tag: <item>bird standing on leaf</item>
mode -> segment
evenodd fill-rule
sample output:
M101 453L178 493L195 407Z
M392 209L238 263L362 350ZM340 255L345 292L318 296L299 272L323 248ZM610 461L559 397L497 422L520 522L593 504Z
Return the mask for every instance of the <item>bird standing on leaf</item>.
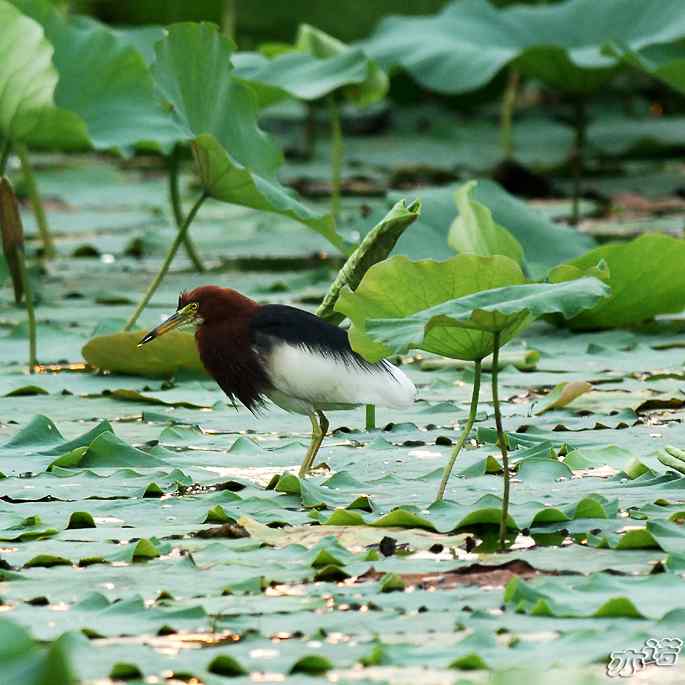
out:
M145 335L139 344L141 346L180 326L193 324L197 326L195 334L199 355L204 367L234 404L236 399L254 414L260 410L267 399L287 411L309 416L312 424L311 442L299 471L300 478L310 471L330 424L323 411L349 409L366 404L397 408L411 407L417 392L410 379L399 369L387 361L369 363L352 350L345 331L306 311L284 305L261 305L234 290L211 286L203 286L180 295L176 313Z

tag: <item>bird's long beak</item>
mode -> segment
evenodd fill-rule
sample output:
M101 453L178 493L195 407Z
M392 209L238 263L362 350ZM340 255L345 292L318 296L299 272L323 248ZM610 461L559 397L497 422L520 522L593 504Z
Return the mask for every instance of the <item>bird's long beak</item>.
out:
M175 313L155 328L149 331L138 343L138 347L142 347L145 344L179 327L193 322L198 308L191 303Z

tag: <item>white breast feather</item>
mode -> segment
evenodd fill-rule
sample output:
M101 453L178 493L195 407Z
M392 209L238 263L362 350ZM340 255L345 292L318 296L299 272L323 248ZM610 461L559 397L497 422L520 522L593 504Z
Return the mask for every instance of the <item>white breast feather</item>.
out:
M416 398L416 388L407 375L394 365L386 362L390 372L364 370L352 363L346 364L340 359L326 356L303 347L279 342L271 351L266 361L271 381L277 391L292 398L305 401L315 406L338 403L355 405L368 404L394 408L410 407Z

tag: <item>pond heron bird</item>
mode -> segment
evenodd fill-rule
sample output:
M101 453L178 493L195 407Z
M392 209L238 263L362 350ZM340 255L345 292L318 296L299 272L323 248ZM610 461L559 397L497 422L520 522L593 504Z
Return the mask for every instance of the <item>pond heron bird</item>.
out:
M233 403L238 400L255 415L264 407L266 398L286 411L309 416L312 426L311 442L299 471L300 478L310 471L330 424L324 411L349 409L366 404L395 408L406 408L413 404L416 394L415 386L405 373L386 360L371 364L351 349L346 331L310 313L291 306L275 304L262 305L234 290L212 286L203 286L181 294L174 314L143 337L139 347L178 327L192 324L196 326L195 337L200 358L205 368Z

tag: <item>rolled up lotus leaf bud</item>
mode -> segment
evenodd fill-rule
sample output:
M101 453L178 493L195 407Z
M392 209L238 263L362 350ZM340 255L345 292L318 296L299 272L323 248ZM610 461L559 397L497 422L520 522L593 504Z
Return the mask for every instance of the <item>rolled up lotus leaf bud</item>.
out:
M21 301L23 294L23 283L21 275L20 261L23 257L24 241L23 229L17 199L12 185L8 178L4 176L0 179L0 228L3 250L8 266L9 271L12 279L16 304Z

